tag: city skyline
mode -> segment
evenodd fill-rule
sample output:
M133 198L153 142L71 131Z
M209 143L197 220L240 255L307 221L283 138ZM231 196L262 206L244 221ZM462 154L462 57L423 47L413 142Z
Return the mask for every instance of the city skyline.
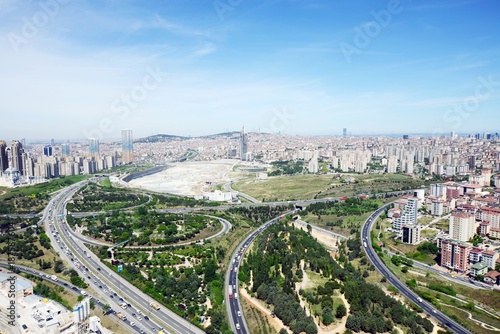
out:
M499 47L500 37L493 33L498 25L495 14L500 5L493 1L430 2L384 1L374 3L366 0L352 3L332 3L325 1L262 1L217 7L213 1L204 1L196 5L175 1L165 1L145 4L135 1L125 1L118 6L111 1L94 4L61 1L52 7L38 3L3 1L0 11L0 33L5 37L0 42L0 62L4 124L15 124L19 114L31 122L24 122L21 138L36 139L55 138L75 140L120 138L120 129L134 128L135 138L161 133L183 136L198 136L237 130L244 124L249 132L266 132L293 135L342 135L343 128L356 135L425 133L432 134L497 132L495 128L485 129L483 125L496 116L500 106ZM20 128L0 126L1 138L19 139Z

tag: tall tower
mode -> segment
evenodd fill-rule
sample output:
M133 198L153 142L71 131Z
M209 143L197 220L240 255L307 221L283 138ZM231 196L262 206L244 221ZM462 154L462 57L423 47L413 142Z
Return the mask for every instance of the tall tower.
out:
M347 128L343 128L343 137L346 138L347 136Z
M69 141L67 142L62 144L61 147L62 156L66 157L70 155L70 146Z
M246 156L248 149L248 139L246 131L245 133L245 128L243 127L241 132L240 135L240 159L241 161L245 161L246 160Z
M133 142L132 129L123 129L122 132L122 163L124 164L131 163L134 161L133 148Z
M18 140L14 140L11 144L12 165L11 167L17 169L23 176L23 160L22 156L24 152L23 145Z
M9 166L8 167L8 162L7 145L5 141L1 140L0 141L0 173L3 173Z
M99 139L97 138L90 138L89 148L89 152L91 156L91 157L98 158L99 156Z
M52 156L53 154L53 147L49 145L46 145L43 150L44 156Z

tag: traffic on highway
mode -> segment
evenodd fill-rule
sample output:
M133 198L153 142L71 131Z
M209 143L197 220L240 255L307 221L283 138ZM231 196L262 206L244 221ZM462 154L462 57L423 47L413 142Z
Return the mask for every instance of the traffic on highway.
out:
M61 257L83 276L85 280L112 309L122 321L139 333L155 333L166 328L173 333L203 333L203 331L166 308L156 309L151 306L151 298L122 278L104 264L79 240L73 237L65 221L65 205L79 188L90 182L99 180L94 178L79 183L65 189L52 199L44 212L44 220L48 235L54 245L58 245Z
M404 296L417 305L422 308L425 312L433 317L446 327L452 331L459 334L467 334L471 333L458 323L435 308L435 306L423 300L396 277L384 264L375 251L371 244L370 234L373 224L380 215L388 207L393 203L390 203L383 206L370 215L365 222L362 228L361 236L364 248L369 259L379 272L386 277L387 281L400 291Z
M248 328L244 319L238 297L238 276L239 268L245 253L252 242L260 233L273 224L277 222L286 216L296 213L299 209L294 210L283 214L266 222L244 239L244 240L237 248L233 256L226 275L226 281L228 282L226 290L226 301L232 330L236 333L240 333L245 334L249 333Z

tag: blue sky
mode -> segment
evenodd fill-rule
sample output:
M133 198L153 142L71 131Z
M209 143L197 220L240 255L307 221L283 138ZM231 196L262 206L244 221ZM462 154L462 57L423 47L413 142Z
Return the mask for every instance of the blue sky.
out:
M159 133L195 136L240 129L244 124L248 130L304 135L339 135L345 126L351 134L468 132L497 131L500 107L500 24L498 18L500 2L492 0L454 0L396 1L352 0L348 1L314 0L158 0L142 1L120 0L85 1L79 0L0 0L0 69L1 107L0 138L75 139L97 136L103 139L119 137L120 129L133 128L135 137Z

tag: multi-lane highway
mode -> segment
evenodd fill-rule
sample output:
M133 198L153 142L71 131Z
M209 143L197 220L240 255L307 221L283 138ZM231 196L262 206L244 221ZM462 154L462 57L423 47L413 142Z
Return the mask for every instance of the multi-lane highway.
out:
M121 303L124 307L122 313L129 314L128 321L134 321L138 327L144 328L148 333L153 332L152 328L158 329L164 327L168 332L177 333L185 333L200 334L204 332L163 306L160 310L153 309L150 305L152 299L104 265L92 253L81 241L73 237L63 218L66 203L80 187L92 180L87 180L67 188L51 200L47 208L44 212L44 219L47 231L52 243L61 249L60 255L74 268L80 272L88 283L95 288L98 294L102 297L115 309L119 308Z
M426 313L430 315L454 332L460 334L468 334L471 333L462 326L438 310L432 305L423 300L396 277L384 264L378 256L372 246L370 237L370 233L372 226L378 217L391 203L380 208L371 215L368 218L363 225L361 235L363 246L368 257L379 272L395 287L408 299L423 309Z
M247 334L249 331L244 318L238 296L238 273L240 265L244 255L252 241L264 230L286 216L297 212L297 210L293 210L268 221L262 225L256 230L246 237L238 246L232 256L232 259L228 267L226 274L226 282L228 282L225 289L225 299L231 327L235 333Z
M51 278L51 276L41 271L36 270L31 268L19 265L13 266L18 270L29 274L37 276L51 283L59 286L69 291L77 294L81 294L81 289L75 286L71 283L60 279L55 280ZM87 296L91 297L97 307L102 307L107 304L106 302L101 300L96 296L86 292ZM134 327L130 325L130 322L124 320L122 325L126 327L130 332L137 332L141 333L140 328L135 326ZM108 312L109 316L116 318L117 321L120 318L117 316L117 312L110 309L111 312ZM0 267L11 269L11 265L6 263L0 263Z

